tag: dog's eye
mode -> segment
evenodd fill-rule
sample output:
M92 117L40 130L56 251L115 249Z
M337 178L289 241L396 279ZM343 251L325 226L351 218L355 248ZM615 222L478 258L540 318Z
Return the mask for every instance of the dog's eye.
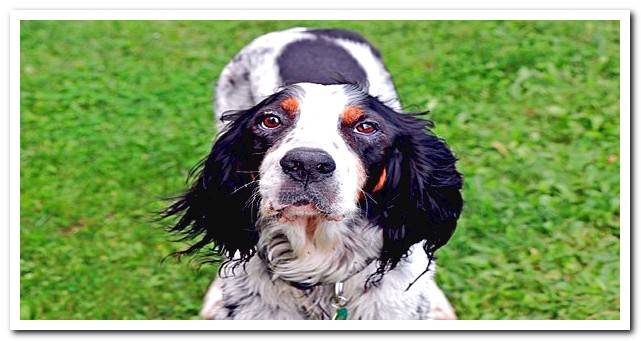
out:
M281 121L279 117L273 114L272 114L267 113L263 118L261 122L261 126L264 128L269 129L274 129L280 126L281 125Z
M378 129L375 123L369 122L362 122L357 125L354 129L357 133L368 135L372 134L378 130Z

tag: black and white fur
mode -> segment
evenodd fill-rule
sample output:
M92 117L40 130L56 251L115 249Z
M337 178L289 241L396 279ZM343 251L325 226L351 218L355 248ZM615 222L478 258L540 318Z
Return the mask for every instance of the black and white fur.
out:
M223 70L217 84L215 106L220 134L191 188L166 210L165 215L181 217L172 230L200 239L185 253L208 247L225 261L205 300L202 316L211 319L328 319L334 313L330 302L335 282L344 282L350 319L408 319L455 318L453 310L433 280L435 251L447 242L453 233L462 208L461 188L463 180L455 167L455 158L443 141L429 132L430 122L403 112L394 85L378 51L358 34L342 30L294 28L261 36L245 47Z

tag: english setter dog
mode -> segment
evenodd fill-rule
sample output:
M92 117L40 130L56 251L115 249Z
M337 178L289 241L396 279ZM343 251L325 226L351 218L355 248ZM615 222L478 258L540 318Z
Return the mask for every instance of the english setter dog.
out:
M223 69L215 90L215 114L220 133L209 154L200 164L193 185L164 212L165 216L178 216L171 230L197 240L184 253L191 253L205 247L222 260L219 275L208 291L201 314L206 319L455 319L452 308L434 280L434 254L453 234L462 209L462 177L455 167L456 159L444 141L430 132L431 122L403 110L391 77L378 50L357 33L334 29L293 28L260 36L240 51Z

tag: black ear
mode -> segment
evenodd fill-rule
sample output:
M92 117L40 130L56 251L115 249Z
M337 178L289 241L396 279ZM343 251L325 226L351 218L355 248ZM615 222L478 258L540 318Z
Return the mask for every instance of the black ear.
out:
M236 112L226 118L232 120L218 138L207 157L191 172L198 172L197 177L190 188L163 212L163 216L180 216L180 218L170 231L184 234L186 240L201 236L200 240L179 254L189 254L206 246L212 246L215 255L222 255L232 258L238 252L242 260L247 260L253 255L257 237L255 226L259 199L251 196L257 195L257 184L254 180L258 173L259 161L251 138L247 133L247 127L253 116L252 111Z
M463 205L461 193L462 179L455 166L456 159L443 140L436 137L427 128L432 122L420 119L411 114L393 113L398 131L391 146L386 152L385 161L380 169L386 173L383 187L372 195L375 201L374 209L370 211L370 218L383 228L384 243L380 261L379 274L396 266L399 261L406 256L410 247L415 244L424 240L424 249L431 261L436 250L448 242L454 231Z

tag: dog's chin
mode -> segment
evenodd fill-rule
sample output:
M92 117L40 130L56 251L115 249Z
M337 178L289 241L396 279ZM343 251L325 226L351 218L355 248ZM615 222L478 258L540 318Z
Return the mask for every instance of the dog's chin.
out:
M280 223L294 222L302 220L329 221L340 221L344 219L344 215L326 211L320 209L314 203L304 202L294 204L282 205L281 204L275 216Z
M324 215L324 213L319 210L314 204L308 203L299 203L301 204L290 205L286 205L281 209L280 214L283 219L295 219L301 217L315 217Z

